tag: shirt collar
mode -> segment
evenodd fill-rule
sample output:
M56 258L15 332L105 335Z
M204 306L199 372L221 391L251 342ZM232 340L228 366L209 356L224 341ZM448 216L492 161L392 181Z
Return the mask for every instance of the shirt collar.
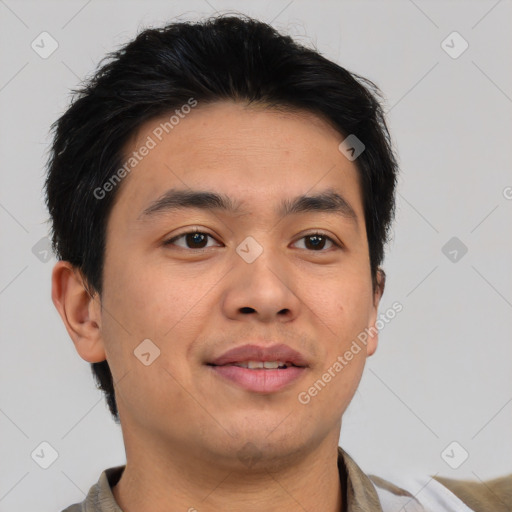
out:
M340 472L340 479L344 493L344 508L343 512L382 512L382 508L376 491L374 486L369 478L348 454L340 447L338 447L338 465ZM347 476L343 477L343 465Z

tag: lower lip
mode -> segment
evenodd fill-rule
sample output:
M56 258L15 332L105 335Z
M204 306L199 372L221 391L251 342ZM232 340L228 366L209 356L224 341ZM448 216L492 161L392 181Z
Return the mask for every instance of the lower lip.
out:
M263 393L269 393L276 392L286 387L299 378L307 368L301 367L289 367L285 369L250 369L237 366L227 365L225 366L211 366L212 369L219 375L235 383L244 389L254 392Z

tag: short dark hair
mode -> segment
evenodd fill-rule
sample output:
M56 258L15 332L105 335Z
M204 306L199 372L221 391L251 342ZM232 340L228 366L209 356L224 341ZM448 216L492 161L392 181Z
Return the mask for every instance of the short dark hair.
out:
M71 104L64 114L52 125L53 141L50 151L46 184L46 201L51 218L53 250L59 259L68 261L80 271L91 293L102 294L102 277L108 217L120 187L115 187L100 200L93 192L104 185L122 166L124 146L142 123L173 111L194 98L199 105L224 100L243 101L276 108L311 112L326 120L343 136L354 135L366 146L355 162L360 175L373 286L376 281L394 214L397 165L380 101L382 94L374 83L341 67L313 50L300 45L267 24L242 15L224 15L197 22L176 22L163 27L144 30L133 40L117 51L108 54L99 64L96 73L75 91ZM119 418L110 368L107 361L91 364L99 388L105 392L108 406L116 422Z

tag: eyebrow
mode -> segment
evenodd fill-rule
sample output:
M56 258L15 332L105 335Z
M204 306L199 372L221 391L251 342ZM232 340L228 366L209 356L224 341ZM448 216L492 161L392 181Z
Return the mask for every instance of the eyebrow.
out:
M195 209L219 211L235 214L245 213L242 210L242 203L235 201L227 195L209 191L171 189L149 204L140 214L139 219L145 219L156 215L184 209ZM291 215L309 212L318 212L335 214L352 221L357 225L357 216L353 208L345 198L333 189L328 189L318 194L312 195L301 195L291 199L284 199L276 211L277 216L281 219Z

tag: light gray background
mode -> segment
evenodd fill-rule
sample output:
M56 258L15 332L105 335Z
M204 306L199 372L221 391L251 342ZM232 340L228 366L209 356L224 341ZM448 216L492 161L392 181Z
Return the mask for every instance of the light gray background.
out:
M125 463L120 428L112 421L99 391L95 390L88 364L79 358L50 300L50 275L54 258L44 264L31 250L48 232L42 190L49 126L67 107L70 89L93 70L100 58L149 25L160 25L175 18L192 19L233 8L261 19L319 50L342 65L375 81L387 97L388 120L401 161L396 224L384 267L389 277L381 311L399 300L404 309L382 332L378 351L369 361L359 389L344 418L340 443L366 471L386 477L394 473L439 474L454 478L488 479L512 471L512 339L512 203L511 142L512 87L511 54L512 5L510 1L367 1L321 2L293 0L265 1L69 1L65 2L0 0L0 146L2 182L0 198L1 251L0 280L1 333L0 460L0 511L55 511L82 499L104 468ZM43 441L50 442L60 456L46 471L32 461L31 452ZM60 46L48 59L42 59L30 46L41 31L48 31ZM458 469L452 469L440 455L455 440L470 456ZM469 48L455 60L440 45L455 30L469 43ZM455 263L442 253L442 246L455 235L468 247L468 252Z

